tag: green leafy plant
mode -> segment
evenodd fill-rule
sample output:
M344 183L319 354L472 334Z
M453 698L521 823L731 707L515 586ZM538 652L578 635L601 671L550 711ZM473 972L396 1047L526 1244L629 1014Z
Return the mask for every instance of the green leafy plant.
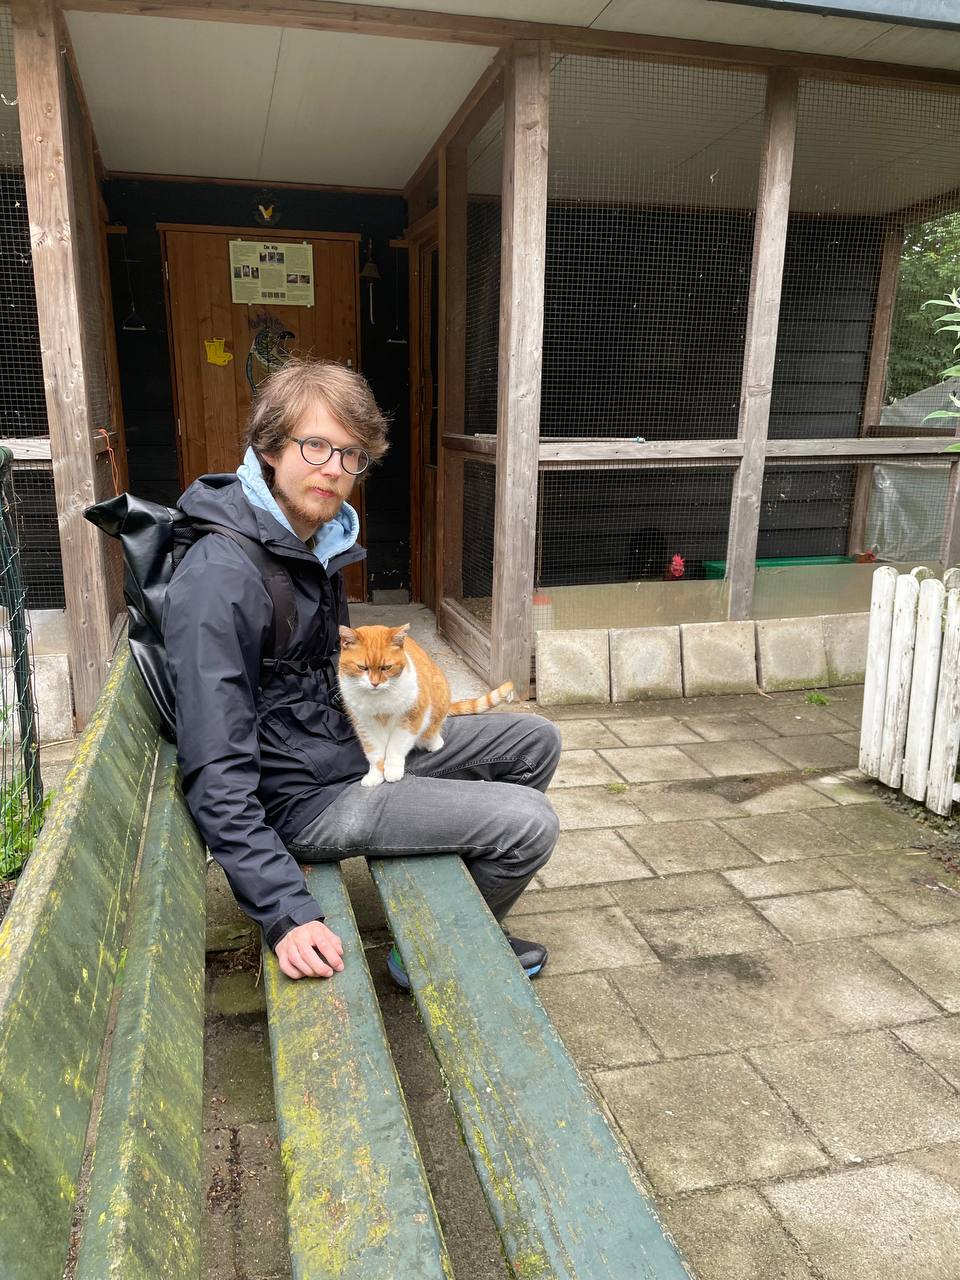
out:
M954 355L960 354L960 291L956 287L943 299L931 299L922 306L947 308L936 317L936 333L949 333L958 339L952 349ZM925 416L924 421L940 419L956 420L960 418L960 396L953 392L949 392L949 399L954 408L934 410ZM941 371L940 376L942 380L960 377L960 363L954 363ZM960 452L960 439L945 447L946 452Z
M605 789L611 794L618 795L626 793L627 789L627 784L622 782L612 782L607 784Z
M831 700L816 690L805 693L805 702L810 705L821 706L828 706Z
M45 796L41 804L31 809L26 781L21 772L16 772L0 786L0 873L0 880L10 879L18 874L30 853L44 821L51 798L49 794Z
M957 283L956 265L960 258L960 210L936 218L911 224L905 228L897 277L896 298L893 317L886 391L887 401L897 400L936 383L942 361L930 340L931 316L921 305L925 299L946 298L949 290Z

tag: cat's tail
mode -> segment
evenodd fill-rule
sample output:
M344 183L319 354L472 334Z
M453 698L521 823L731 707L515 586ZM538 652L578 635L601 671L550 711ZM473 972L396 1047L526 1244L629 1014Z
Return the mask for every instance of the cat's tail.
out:
M509 702L514 700L514 687L512 681L506 681L497 688L477 698L458 701L451 704L448 715L457 715L476 714L486 711L503 702Z

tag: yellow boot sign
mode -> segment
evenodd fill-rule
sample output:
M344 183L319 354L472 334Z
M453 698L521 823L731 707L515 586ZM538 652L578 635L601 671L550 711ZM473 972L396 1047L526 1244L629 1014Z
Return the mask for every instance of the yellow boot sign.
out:
M214 338L204 340L204 344L206 351L206 358L208 363L219 366L227 366L233 359L233 354L225 350L225 338Z

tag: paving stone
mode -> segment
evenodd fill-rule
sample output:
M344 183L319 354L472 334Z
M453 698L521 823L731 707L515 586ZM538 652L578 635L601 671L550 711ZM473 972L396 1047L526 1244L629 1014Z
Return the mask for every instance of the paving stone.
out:
M640 828L625 829L622 833L624 838L641 858L660 875L669 876L683 872L711 870L752 865L757 860L742 846L711 821L661 823Z
M629 1065L657 1060L659 1056L652 1042L639 1026L633 1012L603 974L591 972L552 976L549 968L536 985L537 994L581 1070Z
M540 705L610 703L610 667L608 631L603 630L552 630L539 633L536 646L536 676L537 700Z
M649 820L635 803L630 791L610 791L605 788L562 789L550 792L550 798L560 821L560 828L566 830L600 827L615 827L644 824ZM620 783L612 785L622 788L625 784Z
M901 933L870 939L869 945L922 990L950 1012L960 1012L960 924L924 928L911 933Z
M797 769L831 769L856 766L858 755L857 749L846 744L829 734L820 734L777 739L768 744L771 750Z
M706 771L691 760L675 746L606 749L601 752L603 759L615 768L621 776L631 782L646 782L683 780L708 776Z
M903 1024L928 1018L938 1009L859 941L852 940L769 950L757 955L746 954L708 957L663 963L658 969L622 969L615 977L615 983L666 1058L734 1050Z
M793 704L759 707L752 713L756 718L780 736L798 736L846 731L849 726L846 721L838 719L823 707L793 703Z
M716 785L711 778L709 786L696 786L686 782L668 783L653 783L641 786L633 786L629 793L633 804L655 822L662 823L693 819L734 817L740 812L736 804L729 800L716 789Z
M214 976L211 988L206 1003L208 1013L229 1017L257 1013L265 1011L265 995L262 981L258 981L258 974L252 970L246 969L231 973L221 973Z
M925 1061L942 1075L956 1088L960 1091L960 1016L939 1018L935 1021L895 1029L896 1035Z
M258 931L253 923L239 908L222 870L216 862L210 862L207 867L205 896L206 900L206 952L239 950L257 940Z
M881 803L867 805L833 808L818 815L818 820L832 831L865 849L879 849L908 846L918 842L926 842L928 835L911 817L896 811Z
M910 1167L930 1173L939 1178L948 1186L956 1191L960 1191L960 1143L946 1143L902 1153L895 1158L895 1163L902 1167Z
M700 716L688 718L685 722L687 726L703 739L710 742L762 739L776 737L776 732L758 720L751 713L739 712L726 715Z
M577 911L595 907L613 906L618 905L610 889L604 886L595 885L560 889L534 889L531 885L526 889L520 899L511 909L509 919L519 916L556 911Z
M204 1280L236 1280L236 1217L234 1203L232 1156L232 1131L228 1128L207 1129L202 1136L204 1207L201 1220L202 1234L202 1273Z
M830 711L833 718L844 723L848 729L856 731L858 742L862 716L862 699L855 702L837 702L831 697ZM831 693L836 692L831 689Z
M559 726L563 748L568 751L586 748L594 748L621 745L621 741L604 722L596 718L559 721Z
M930 925L960 920L960 880L925 851L908 849L887 849L870 853L858 853L842 858L834 858L830 861L851 880L869 893L872 897L911 924Z
M718 906L635 914L631 917L644 937L663 960L673 960L684 957L704 956L761 951L769 947L783 945L780 937L750 906L740 903L729 903Z
M761 688L767 691L803 689L826 686L829 681L822 622L818 616L810 617L760 620L756 624L757 662Z
M743 1059L730 1055L596 1072L595 1081L656 1191L665 1194L816 1169L828 1163L820 1149L799 1126L782 1102Z
M675 626L659 626L647 628L627 629L611 629L609 633L611 689L613 700L659 699L682 696L681 656L679 628Z
M802 813L774 815L761 815L730 821L721 821L718 825L728 834L734 837L765 862L791 861L823 856L843 856L855 851L848 841L829 831L809 815Z
M792 942L809 942L827 938L848 937L892 931L900 927L900 920L855 887L779 897L757 903L757 910Z
M204 1097L204 1127L218 1128L270 1120L274 1113L273 1091L266 1021L231 1018L208 1023L205 1030Z
M239 1215L239 1259L241 1272L245 1275L278 1277L291 1275L287 1239L286 1198L281 1166L279 1137L275 1123L240 1126L238 1131L239 1143L240 1196Z
M683 672L684 696L689 697L720 694L755 693L757 686L755 631L753 622L684 623L680 626Z
M851 1162L960 1138L960 1094L886 1031L873 1032L750 1051L747 1056L836 1160Z
M804 779L806 786L822 794L837 804L846 805L875 803L878 798L878 787L873 781L864 777L856 767ZM835 735L841 741L846 735Z
M714 872L694 873L674 874L643 881L635 881L610 886L610 892L633 920L638 912L667 911L687 908L712 906L738 899L734 888Z
M743 810L752 815L800 812L833 807L833 801L828 797L801 783L793 781L778 782L754 795L745 797L742 803Z
M715 776L748 775L783 772L784 767L783 761L767 749L767 744L761 745L755 742L732 740L689 745L684 748L686 754Z
M524 916L524 936L535 938L549 949L549 974L553 975L658 963L656 956L620 907L614 906L578 911Z
M804 1261L796 1244L786 1235L767 1205L752 1188L734 1187L715 1191L694 1193L679 1200L665 1202L660 1206L665 1222L699 1280L813 1280L813 1274Z
M620 741L599 745L616 747L623 746L636 747L657 746L700 741L695 731L673 716L652 716L644 719L621 719L611 724L610 728Z
M635 879L651 876L652 872L642 863L623 838L610 829L562 832L552 856L540 873L540 880L546 889L583 884L591 884Z
M563 788L602 785L612 782L621 782L622 778L593 750L561 751L557 769L550 783L550 788Z
M722 876L734 887L747 898L756 899L835 888L849 887L849 880L838 870L820 860L799 861L776 863L755 867L724 871Z
M902 1280L906 1277L921 1277L925 1280L955 1280L960 1273L960 1195L941 1177L898 1163L781 1183L763 1189L785 1225L826 1280Z
M865 670L870 613L864 612L851 614L831 615L822 617L822 627L828 674L828 685L833 686L858 686L863 684Z
M855 747L859 747L860 738L860 734L858 730L854 729L849 730L841 733L837 733L835 736L838 740Z

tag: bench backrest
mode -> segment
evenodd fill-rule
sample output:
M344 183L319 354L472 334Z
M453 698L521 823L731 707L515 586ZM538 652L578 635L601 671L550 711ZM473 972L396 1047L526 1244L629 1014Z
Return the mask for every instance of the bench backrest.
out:
M131 884L140 846L157 753L158 729L152 703L123 645L0 931L0 1238L5 1276L57 1280L63 1273L86 1134L122 944Z

